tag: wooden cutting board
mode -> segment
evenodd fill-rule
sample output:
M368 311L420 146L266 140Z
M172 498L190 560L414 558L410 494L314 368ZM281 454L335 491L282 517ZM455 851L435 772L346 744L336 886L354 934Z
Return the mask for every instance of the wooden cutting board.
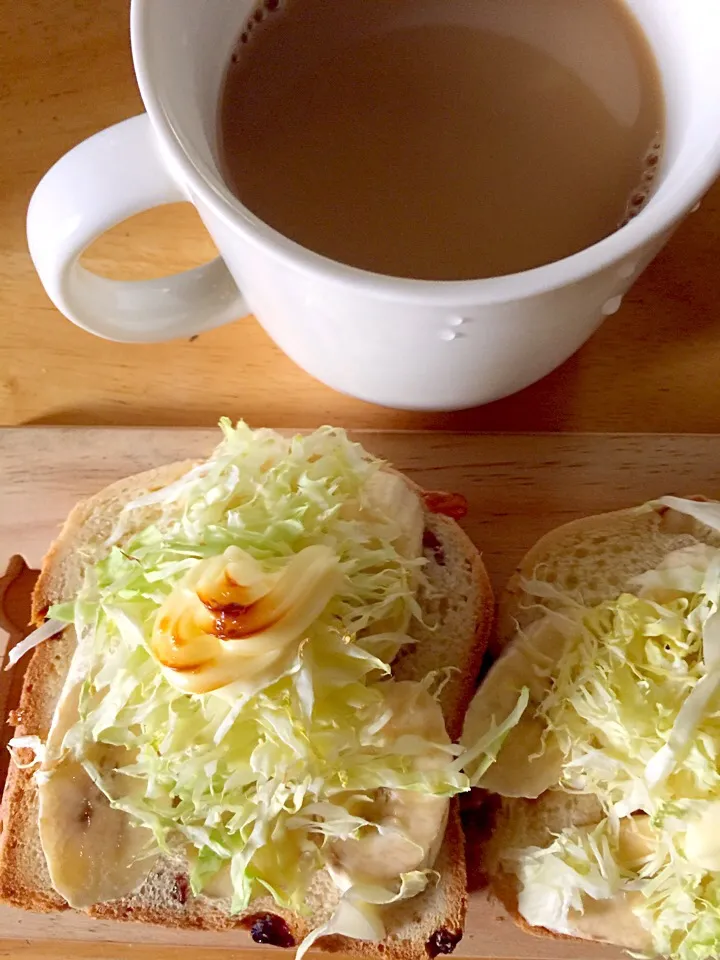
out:
M481 549L495 587L499 588L527 549L544 532L575 517L631 505L664 493L720 495L720 436L596 435L477 435L367 432L355 434L369 450L390 460L426 488L456 491L466 495L470 508L464 526ZM215 430L38 427L0 430L0 578L17 554L35 568L72 504L117 478L170 461L206 455L219 437ZM33 915L0 906L0 958L127 958L161 960L203 957L257 960L259 950L244 932L218 934L170 931L140 924L93 921L80 914ZM480 889L473 889L466 933L454 956L503 960L616 960L622 954L611 948L535 938L522 933ZM16 578L23 566L15 560L13 609L22 611L31 577ZM17 687L9 673L0 682L0 715L4 716ZM6 640L0 621L0 662Z

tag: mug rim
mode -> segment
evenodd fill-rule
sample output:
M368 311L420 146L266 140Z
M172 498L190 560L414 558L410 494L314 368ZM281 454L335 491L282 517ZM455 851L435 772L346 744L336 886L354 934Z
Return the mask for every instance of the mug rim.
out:
M524 271L486 278L459 280L436 280L405 278L377 273L339 262L311 250L292 240L259 218L231 193L224 182L194 160L188 147L170 119L160 96L153 87L151 60L148 56L147 23L150 0L131 0L130 15L132 55L136 78L143 102L156 135L160 136L175 166L192 186L194 192L226 225L269 253L321 278L372 293L376 297L391 300L455 303L499 303L529 298L578 282L615 264L670 231L706 193L720 174L720 136L699 156L693 157L693 165L676 189L660 199L652 196L644 208L629 222L589 247L562 259Z

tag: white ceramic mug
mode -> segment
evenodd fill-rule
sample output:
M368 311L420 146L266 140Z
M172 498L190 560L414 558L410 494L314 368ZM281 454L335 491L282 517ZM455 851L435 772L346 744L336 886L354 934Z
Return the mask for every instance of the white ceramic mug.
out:
M146 342L193 335L252 312L279 346L307 372L339 391L391 407L424 410L455 409L485 403L518 390L544 376L570 356L621 303L623 295L720 172L720 0L628 0L656 52L665 85L667 116L665 156L655 196L633 221L596 245L562 261L515 275L478 281L436 282L393 279L342 265L306 250L261 222L234 197L219 175L216 153L217 104L226 64L255 0L132 0L131 24L134 65L147 113L114 126L81 143L51 169L34 192L28 215L29 247L40 278L57 308L82 328L110 340ZM193 202L222 256L201 268L164 279L131 283L98 278L79 265L78 259L86 245L122 219L157 205L182 200ZM544 6L529 0L528 9Z

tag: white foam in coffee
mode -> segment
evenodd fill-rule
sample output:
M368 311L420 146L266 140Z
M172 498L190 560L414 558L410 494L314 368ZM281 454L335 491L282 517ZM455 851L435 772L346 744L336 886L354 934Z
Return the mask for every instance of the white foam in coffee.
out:
M355 0L265 0L248 19L229 68L221 105L221 159L229 184L249 209L291 239L338 261L385 274L426 279L469 279L517 272L565 257L605 237L641 209L650 194L662 157L664 106L659 72L645 36L621 0Z

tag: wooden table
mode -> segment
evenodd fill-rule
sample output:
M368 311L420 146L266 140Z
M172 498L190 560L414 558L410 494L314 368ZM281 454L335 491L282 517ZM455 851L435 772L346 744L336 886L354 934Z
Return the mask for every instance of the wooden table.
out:
M25 245L24 215L32 189L48 166L81 139L143 109L133 78L129 46L127 0L2 0L0 6L0 281L0 424L42 423L211 425L222 412L259 424L311 426L330 420L352 427L511 430L713 432L720 424L720 302L718 257L720 249L720 185L715 187L624 301L624 306L573 359L541 382L515 396L472 411L438 415L390 411L338 395L303 373L278 350L255 321L248 318L190 341L144 346L110 344L70 325L51 305L34 273ZM86 263L97 271L116 277L139 278L185 269L212 257L214 248L191 207L175 206L143 215L118 227L89 250Z

